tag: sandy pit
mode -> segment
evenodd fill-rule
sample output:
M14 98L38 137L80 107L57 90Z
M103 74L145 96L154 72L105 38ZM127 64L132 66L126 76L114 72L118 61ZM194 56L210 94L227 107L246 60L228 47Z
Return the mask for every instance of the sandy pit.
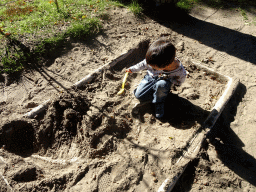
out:
M197 69L191 61L202 64L222 74L241 79L237 90L223 111L197 156L188 166L173 189L173 191L255 191L256 182L255 137L255 60L255 27L252 13L248 14L247 25L237 10L226 10L197 6L192 10L191 14L183 17L183 13L170 7L148 10L140 19L124 8L115 8L108 10L109 19L103 22L103 29L101 33L84 41L67 40L62 49L48 55L31 71L24 71L19 82L10 76L0 75L0 86L1 90L0 105L0 191L100 191L157 191L165 179L173 176L180 171L180 167L175 164L197 131L201 130L204 121L223 92L225 83L214 76ZM171 39L177 48L177 56L190 73L182 87L172 88L167 100L165 117L161 120L154 119L154 106L148 104L132 109L137 102L132 92L146 73L129 74L124 95L118 97L124 75L124 68L141 61L144 57L148 41L152 42L162 36ZM109 63L122 54L135 47L135 51L128 59L118 63L113 67L107 67L96 75L91 82L77 89L70 89L70 87L97 69ZM31 119L22 116L48 100L49 104L45 110ZM167 10L170 16L160 14Z
M199 129L209 114L210 110L219 98L224 90L226 82L198 68L188 60L183 64L189 73L185 83L180 87L173 87L167 99L164 119L159 120L154 117L154 106L150 103L134 107L138 102L132 93L146 72L130 74L127 81L124 95L116 95L120 89L125 69L133 64L131 59L136 55L143 54L142 46L139 53L136 49L127 58L118 62L115 66L106 68L97 74L94 79L77 90L71 89L67 92L61 94L52 100L47 108L43 113L39 113L33 120L22 119L5 122L1 127L0 139L2 148L1 153L3 164L4 176L9 182L13 189L20 191L81 191L85 189L89 191L156 191L167 177L177 173L179 166L173 166L184 151L192 137ZM143 41L139 46L144 45L145 49L148 41Z

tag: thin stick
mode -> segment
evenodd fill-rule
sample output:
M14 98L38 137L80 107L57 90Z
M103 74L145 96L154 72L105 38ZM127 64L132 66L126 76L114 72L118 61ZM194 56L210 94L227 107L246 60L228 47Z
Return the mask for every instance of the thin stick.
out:
M59 1L55 0L55 2L58 12L60 12L58 4L58 2Z
M13 191L12 187L10 186L8 182L2 174L0 174L0 175L4 181L11 192ZM0 161L2 161L2 163L6 164L6 163L3 158L3 157L0 156Z
M7 186L11 192L13 191L12 187L10 186L8 182L4 177L2 174L0 174Z
M101 89L103 89L103 85L105 80L105 70L103 70L102 79Z
M45 157L37 155L32 155L33 158L35 158L39 159L53 163L59 164L66 165L74 163L78 163L81 161L78 161L78 157L75 157L70 160L58 159L53 159L49 157Z

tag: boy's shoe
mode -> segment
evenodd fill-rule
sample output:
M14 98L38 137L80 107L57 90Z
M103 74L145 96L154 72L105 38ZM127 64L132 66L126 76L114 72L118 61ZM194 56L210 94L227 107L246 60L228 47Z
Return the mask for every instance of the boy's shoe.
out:
M158 117L158 119L163 117L164 115L164 102L160 103L156 103L155 106L155 115L157 119Z

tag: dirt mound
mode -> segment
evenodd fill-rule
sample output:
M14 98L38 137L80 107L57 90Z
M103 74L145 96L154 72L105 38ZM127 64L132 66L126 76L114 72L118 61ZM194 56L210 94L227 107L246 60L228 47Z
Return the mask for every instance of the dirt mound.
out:
M58 150L64 146L70 147L75 142L79 151L80 155L87 156L90 158L101 157L116 149L115 143L118 141L116 140L125 138L130 129L131 122L127 120L131 117L127 112L124 116L124 112L117 114L114 111L114 105L119 103L120 101L115 102L110 100L97 98L100 96L99 92L94 92L101 83L96 82L91 85L88 85L85 91L89 92L85 95L74 93L64 93L50 103L43 118L39 122L40 126L36 134L38 138L38 153L42 155L51 155L56 154ZM105 74L107 78L109 76L112 80L117 79L112 75ZM125 116L125 121L122 117ZM108 90L112 90L109 87Z
M78 123L82 121L83 115L87 112L89 108L89 104L86 98L82 98L82 97L76 94L71 94L66 93L61 95L52 102L50 104L44 116L40 121L40 124L38 132L38 141L40 146L39 150L47 151L50 148L58 149L61 145L69 145L78 133L80 129Z

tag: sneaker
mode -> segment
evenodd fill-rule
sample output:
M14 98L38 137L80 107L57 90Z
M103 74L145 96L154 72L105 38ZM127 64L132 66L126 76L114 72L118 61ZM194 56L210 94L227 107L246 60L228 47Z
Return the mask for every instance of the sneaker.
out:
M164 115L164 103L163 102L161 103L156 103L155 106L155 115L157 119L158 117L158 119L163 117Z

